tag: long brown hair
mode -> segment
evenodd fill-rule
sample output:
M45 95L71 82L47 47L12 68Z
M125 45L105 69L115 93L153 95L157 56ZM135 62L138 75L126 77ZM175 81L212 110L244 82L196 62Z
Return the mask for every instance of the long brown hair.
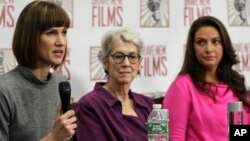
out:
M218 66L217 71L217 76L218 80L223 82L229 86L229 87L244 104L250 107L249 96L246 89L245 82L245 78L232 68L235 64L239 63L232 44L231 40L227 31L225 27L221 21L214 17L210 16L205 16L199 18L193 22L191 26L189 31L186 45L186 49L184 62L181 70L178 75L186 74L190 75L197 89L215 98L215 93L210 89L209 85L214 85L205 81L205 74L206 70L198 61L195 54L194 47L194 43L195 33L202 27L207 26L211 26L215 28L219 33L221 38L221 42L223 49L223 56L221 61Z

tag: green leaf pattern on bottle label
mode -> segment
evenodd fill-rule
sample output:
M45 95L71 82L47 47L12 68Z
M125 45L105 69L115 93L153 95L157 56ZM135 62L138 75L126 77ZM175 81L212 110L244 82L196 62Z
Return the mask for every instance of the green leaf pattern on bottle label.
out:
M149 123L147 124L148 130L148 134L167 134L168 132L168 124L163 122L164 123Z

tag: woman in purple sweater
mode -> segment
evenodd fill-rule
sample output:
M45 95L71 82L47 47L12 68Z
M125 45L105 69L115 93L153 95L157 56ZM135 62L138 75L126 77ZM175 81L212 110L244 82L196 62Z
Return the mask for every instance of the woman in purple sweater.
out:
M170 137L171 141L228 141L228 129L227 106L228 102L237 101L243 101L243 114L244 124L250 124L249 116L250 118L249 109L250 105L249 96L246 89L244 77L234 70L231 67L239 62L234 51L229 35L221 21L214 17L209 16L201 17L194 21L190 29L186 45L186 50L184 62L181 70L178 76L170 86L163 101L163 107L169 109L170 121L169 125L170 129Z
M152 109L153 100L150 98L134 92L130 88L132 82L139 72L141 60L140 52L142 47L142 40L139 34L127 28L122 28L108 33L103 36L102 49L99 56L102 62L104 70L107 76L107 82L100 82L96 83L94 90L82 97L77 104L76 113L78 119L77 124L77 130L76 132L78 141L147 141L147 128L146 124L147 118Z

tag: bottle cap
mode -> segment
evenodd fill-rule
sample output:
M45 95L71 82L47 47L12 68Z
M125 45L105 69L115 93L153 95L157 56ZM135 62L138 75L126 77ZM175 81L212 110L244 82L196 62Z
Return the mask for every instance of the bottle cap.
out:
M228 105L228 112L242 111L242 102L240 101L236 101L234 102L229 102Z
M162 105L160 104L153 104L153 109L161 109L162 107Z

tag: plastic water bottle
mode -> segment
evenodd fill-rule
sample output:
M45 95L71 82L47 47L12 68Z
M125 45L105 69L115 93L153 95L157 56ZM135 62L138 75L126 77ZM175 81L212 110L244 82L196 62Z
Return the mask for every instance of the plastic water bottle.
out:
M168 119L168 110L166 109L162 109L162 105L160 104L154 104L153 107L153 109L149 116L147 120L148 137L148 141L169 141L169 136Z
M235 128L231 126L243 125L243 116L242 107L242 103L241 101L237 101L235 102L229 102L228 105L228 130L229 132L228 136L229 134L228 138L229 136L229 141L233 141L235 140L232 135L234 134L234 133L233 129L231 132L231 128Z
M242 102L240 101L236 101L238 102L229 102L228 105L228 121L229 125L242 125L243 123L243 119L242 106Z

